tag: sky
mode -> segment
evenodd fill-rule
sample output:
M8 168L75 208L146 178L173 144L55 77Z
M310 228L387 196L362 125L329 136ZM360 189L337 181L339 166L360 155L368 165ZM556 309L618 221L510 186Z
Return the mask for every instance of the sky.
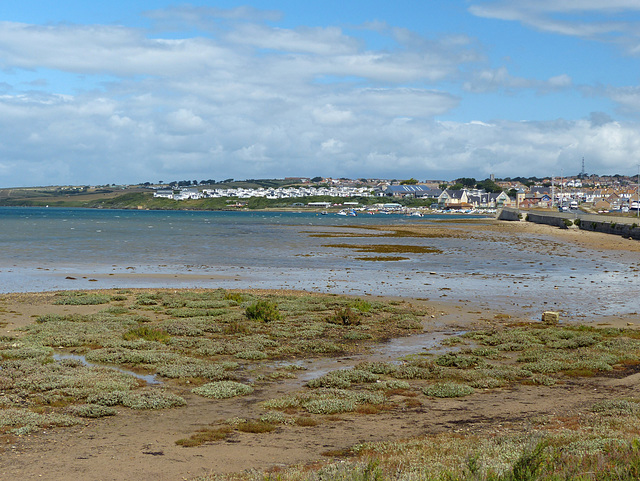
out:
M586 173L637 175L640 162L640 0L325 0L321 1L273 0L172 2L161 0L113 0L109 2L25 0L0 3L0 187L115 184L183 180L283 178L293 176L441 180L469 177L566 176L580 174L584 158Z

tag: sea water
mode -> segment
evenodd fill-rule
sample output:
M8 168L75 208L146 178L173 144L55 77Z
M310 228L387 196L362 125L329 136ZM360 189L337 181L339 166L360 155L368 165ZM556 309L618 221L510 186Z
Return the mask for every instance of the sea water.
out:
M364 215L349 217L308 212L259 212L165 211L0 207L0 292L21 292L72 289L143 287L166 288L280 288L359 295L382 295L472 302L481 306L528 309L534 313L549 309L561 309L569 316L627 313L640 310L640 283L629 259L593 251L578 253L572 245L547 246L558 241L542 236L532 239L479 235L429 238L401 237L370 237L375 231L361 229L373 225L437 224L443 216L408 217L400 215ZM435 248L434 253L398 254L405 260L383 261L385 255L362 253L335 244L406 244ZM362 233L362 237L327 237L325 234ZM544 254L539 248L546 245Z

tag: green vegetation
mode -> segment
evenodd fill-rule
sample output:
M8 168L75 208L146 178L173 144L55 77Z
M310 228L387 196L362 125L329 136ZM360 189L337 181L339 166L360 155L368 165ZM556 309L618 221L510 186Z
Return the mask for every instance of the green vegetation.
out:
M413 178L409 178L411 179L403 180L400 183L400 185L415 185L419 183L419 181Z
M328 295L240 292L219 289L190 291L160 290L117 292L64 292L45 296L54 311L40 316L14 336L0 336L0 436L18 436L56 427L87 423L85 418L99 418L133 410L178 408L198 396L210 398L199 403L242 403L247 419L218 420L175 442L182 447L196 446L242 436L270 436L269 432L306 427L392 412L410 413L478 402L487 391L513 388L550 391L580 383L591 385L592 379L603 375L619 377L636 371L640 361L640 335L634 330L520 322L493 329L473 330L442 342L443 353L420 353L398 360L360 362L354 368L330 370L284 391L274 385L295 377L312 358L358 355L390 338L410 335L431 319L432 310L417 303ZM480 431L449 432L387 442L363 443L328 453L324 463L279 469L277 475L281 480L352 479L453 479L466 480L565 479L636 479L640 471L640 400L606 394L571 418L562 414L526 418L526 428L497 428L487 435ZM112 367L153 375L162 384L151 384ZM235 479L272 479L276 473L246 472ZM78 359L53 359L63 349L85 357L90 366ZM85 301L96 298L106 302L100 305Z
M278 321L281 317L276 304L267 300L260 300L246 307L245 313L248 319L266 322Z
M405 316L425 316L428 311L406 304L376 302L337 296L297 295L262 295L217 289L208 291L148 290L144 291L69 291L48 295L50 305L63 305L70 313L50 313L39 316L16 337L0 337L0 414L11 418L0 422L0 434L33 432L44 426L79 424L81 418L117 415L116 406L132 409L167 409L185 405L185 399L173 391L187 384L194 394L217 399L249 394L254 388L241 380L250 364L258 383L271 383L297 377L293 371L305 368L296 365L266 366L261 362L361 352L366 346L385 339L410 333ZM321 412L336 410L327 395L309 400L309 410ZM129 374L115 370L112 366L156 376L160 385L149 385ZM87 365L77 359L54 360L53 354L60 349L70 350L93 364ZM338 312L347 312L346 321L336 324L328 322ZM355 400L341 399L342 410L360 405ZM345 327L356 324L355 317L359 323L357 331L346 331ZM40 417L29 414L33 409L44 409Z
M253 392L253 388L244 384L232 381L220 381L206 384L193 389L192 392L204 397L218 399L224 399L249 394Z

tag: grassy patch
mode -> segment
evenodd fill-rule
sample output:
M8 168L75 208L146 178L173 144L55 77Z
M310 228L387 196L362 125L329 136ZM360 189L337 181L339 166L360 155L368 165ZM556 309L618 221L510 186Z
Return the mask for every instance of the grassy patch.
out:
M171 337L168 333L164 331L159 329L155 329L149 326L141 326L134 329L128 331L123 334L123 339L128 341L140 339L143 339L147 341L166 343L170 341Z
M55 305L92 305L105 304L111 302L111 296L108 294L103 294L78 291L67 291L56 295Z
M239 431L247 433L257 433L255 434L271 432L275 430L276 426L271 423L259 420L255 420L253 421L246 421L238 424L235 428Z
M244 384L232 381L220 381L218 382L208 383L193 389L192 392L207 398L223 399L245 395L249 394L254 391L252 387Z
M248 319L266 322L270 322L280 320L281 316L276 303L266 300L260 300L246 307L245 313Z
M361 324L361 316L356 312L347 306L336 310L333 315L332 315L327 318L327 322L334 324L348 326L357 326Z
M177 445L185 447L192 447L199 446L206 443L223 440L229 437L233 430L229 425L216 428L204 428L199 430L188 438L180 439L176 441Z

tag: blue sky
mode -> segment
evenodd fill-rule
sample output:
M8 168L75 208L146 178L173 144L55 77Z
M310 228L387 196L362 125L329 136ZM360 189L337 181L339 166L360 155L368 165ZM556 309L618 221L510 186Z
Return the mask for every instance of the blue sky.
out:
M578 174L584 156L587 173L635 175L640 159L640 0L430 0L301 2L292 0L239 2L228 1L181 3L165 1L103 2L25 0L0 4L0 187L69 184L138 183L176 180L313 176L440 179L563 175Z

